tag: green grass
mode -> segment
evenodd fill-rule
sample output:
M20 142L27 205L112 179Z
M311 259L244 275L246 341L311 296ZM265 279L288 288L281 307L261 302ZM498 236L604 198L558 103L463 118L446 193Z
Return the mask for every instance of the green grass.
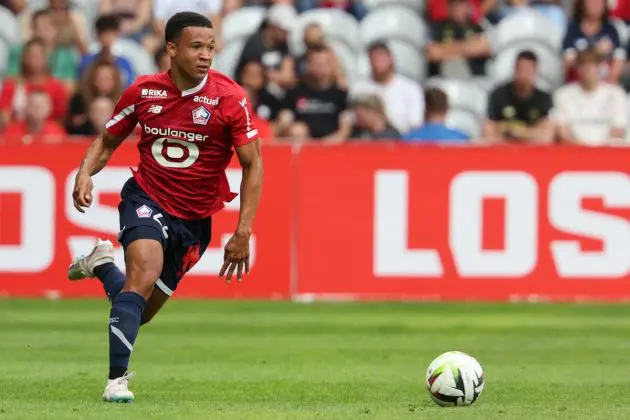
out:
M398 304L317 304L175 301L169 303L150 325L143 327L135 346L131 369L138 373L131 384L137 401L130 405L106 404L100 401L107 368L107 338L108 304L104 301L22 301L0 300L0 419L120 419L422 419L630 419L630 398L627 391L630 374L630 319L626 306L566 305ZM424 387L424 372L431 359L446 350L462 350L475 355L485 369L486 389L474 406L463 408L439 408L431 402Z

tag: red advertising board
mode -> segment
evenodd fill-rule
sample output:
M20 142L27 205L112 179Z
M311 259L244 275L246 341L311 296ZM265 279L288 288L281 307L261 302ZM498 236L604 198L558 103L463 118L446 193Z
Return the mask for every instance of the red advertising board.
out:
M299 154L298 237L298 293L309 295L386 299L502 300L531 298L620 300L630 298L630 176L630 149L550 148L457 148L388 146L346 147L339 148L306 148Z
M94 178L95 203L84 215L73 209L71 196L75 172L87 147L86 142L48 146L3 146L0 150L0 295L19 296L42 296L50 294L66 297L104 295L98 281L69 282L66 278L66 269L73 256L90 250L97 236L115 241L119 229L117 209L120 189L131 173L129 168L137 164L137 153L133 144L124 144L114 155L109 165ZM290 218L290 148L267 148L264 153L266 165L265 179L270 188L266 188L259 212L252 241L252 274L242 283L226 284L217 278L223 255L222 245L226 242L237 223L239 202L237 198L214 218L212 241L204 256L177 288L177 296L208 297L287 298L289 293L290 230L287 222ZM228 175L233 191L238 192L241 172L236 161ZM122 250L117 248L116 259L119 266L124 266Z
M258 298L321 297L373 299L502 300L535 298L557 300L628 300L630 296L630 148L515 147L463 148L372 144L328 147L308 146L298 150L283 146L264 148L265 176L263 199L254 230L252 275L242 284L225 285L216 277L222 258L222 245L234 228L238 214L238 200L216 216L211 248L178 288L177 297ZM51 146L13 146L0 148L0 296L43 296L51 291L62 296L102 296L97 280L74 283L65 280L65 269L73 256L89 250L96 235L114 240L118 230L118 194L138 156L132 144L122 146L106 169L93 179L98 193L94 206L84 216L73 209L71 195L73 176L87 145L83 143ZM233 190L237 190L241 173L236 162L228 173ZM117 263L122 266L122 251L117 250Z

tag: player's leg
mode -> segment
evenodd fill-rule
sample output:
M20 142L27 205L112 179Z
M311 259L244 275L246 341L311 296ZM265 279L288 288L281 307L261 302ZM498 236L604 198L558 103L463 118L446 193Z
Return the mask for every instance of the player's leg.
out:
M125 274L114 264L113 247L112 243L108 240L104 241L99 238L91 252L87 255L83 255L75 259L68 269L68 279L75 281L83 279L96 277L100 280L109 299L113 300L122 288L125 282Z
M109 378L103 395L104 401L123 402L133 401L134 397L132 392L128 390L128 377L127 372L129 361L141 322L143 312L152 293L156 282L162 270L163 260L163 247L160 236L161 231L145 226L141 226L133 229L125 234L126 238L121 240L125 248L126 280L124 286L112 302L109 332L110 360Z
M145 324L152 320L155 315L156 315L166 302L169 299L170 295L165 293L159 287L155 287L152 294L148 301L142 314L141 321L141 325Z

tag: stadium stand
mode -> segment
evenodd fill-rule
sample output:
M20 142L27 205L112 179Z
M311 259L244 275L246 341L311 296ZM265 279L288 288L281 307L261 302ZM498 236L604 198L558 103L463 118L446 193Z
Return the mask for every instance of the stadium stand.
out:
M424 87L438 87L446 93L451 104L447 122L466 132L477 136L486 112L487 94L498 85L513 78L515 57L524 49L534 52L538 59L538 88L552 93L566 83L567 71L563 57L563 44L567 28L580 6L586 11L580 16L597 15L598 10L590 10L583 0L548 1L544 7L535 2L504 2L478 20L491 46L492 55L486 62L484 76L478 70L474 76L449 80L449 71L438 78L429 76L425 47L431 38L431 17L436 15L431 7L448 7L448 1L402 0L357 0L368 13L356 18L348 7L330 7L335 2L323 2L321 7L311 8L319 1L295 2L295 8L299 11L286 34L286 45L295 62L298 77L303 74L304 56L307 48L304 39L304 29L315 23L323 30L325 41L335 55L338 66L337 81L347 88L372 76L366 47L375 42L386 42L395 60L396 73L418 82ZM198 7L210 9L221 3L223 12L214 15L220 40L213 64L213 68L235 78L242 50L248 38L264 26L268 7L274 4L291 2L275 0L258 1L248 0L226 1L205 0L207 5ZM12 50L27 41L30 35L30 17L34 11L49 8L57 10L65 5L74 13L80 14L86 26L88 43L82 52L80 42L73 46L80 54L94 54L100 48L96 38L95 23L99 15L98 0L29 0L27 9L18 14L8 6L0 8L0 74L5 78ZM142 42L141 37L123 35L114 44L110 54L128 61L137 75L156 72L158 68L165 68L161 56ZM622 48L627 49L630 36L622 5L612 2L618 7L603 19L613 26ZM596 32L585 45L605 49L605 40ZM267 87L280 103L287 86L279 88L272 83ZM160 38L152 22L139 35L151 35ZM620 83L630 86L630 77L624 73ZM471 19L475 18L476 2L470 2ZM603 13L608 13L605 0L601 0ZM464 40L456 48L465 49ZM76 86L69 82L70 94ZM563 15L570 22L561 24Z

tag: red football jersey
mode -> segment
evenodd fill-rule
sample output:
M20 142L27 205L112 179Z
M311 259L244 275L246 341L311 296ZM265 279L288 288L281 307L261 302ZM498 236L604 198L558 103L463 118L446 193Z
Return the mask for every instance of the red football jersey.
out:
M116 106L112 117L106 125L107 132L117 136L127 136L140 124L141 134L138 146L140 161L134 177L143 190L167 212L180 218L196 220L208 217L222 208L238 194L230 192L225 170L233 155L233 148L244 145L257 139L258 133L251 118L254 114L243 90L237 83L221 73L211 70L197 87L182 91L175 86L168 72L140 77L124 91Z

